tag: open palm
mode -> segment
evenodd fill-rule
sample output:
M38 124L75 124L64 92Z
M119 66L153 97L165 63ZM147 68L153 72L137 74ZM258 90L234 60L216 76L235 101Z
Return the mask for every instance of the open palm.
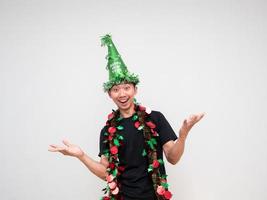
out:
M81 157L84 153L80 147L74 144L72 144L67 140L65 139L62 141L65 146L61 146L53 144L50 144L48 150L48 151L55 152L59 152L65 155L77 157Z
M179 136L183 138L186 138L189 132L194 125L202 119L205 114L206 113L198 113L200 114L195 114L191 115L186 119L184 121L182 127L181 127Z

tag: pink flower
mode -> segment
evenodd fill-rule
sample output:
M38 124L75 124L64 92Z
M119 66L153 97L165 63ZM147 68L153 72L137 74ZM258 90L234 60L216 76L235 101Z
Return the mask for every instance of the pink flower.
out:
M165 188L162 186L158 186L157 188L157 192L159 195L163 195L165 192Z
M107 182L112 182L114 180L114 176L111 174L109 175L107 175L106 178Z
M119 192L119 188L117 186L115 189L110 192L114 195L117 195Z
M147 109L143 106L139 105L139 110L141 111L145 111Z
M171 199L172 195L173 194L169 191L165 191L164 196L166 199Z
M108 115L108 120L112 119L114 116L113 112Z
M111 190L115 189L116 185L117 186L116 182L112 181L113 182L108 183L109 187Z
M138 122L137 120L134 124L135 128L139 128L140 124L139 120Z
M113 155L118 153L118 149L117 146L112 146L110 149L111 154L113 154Z

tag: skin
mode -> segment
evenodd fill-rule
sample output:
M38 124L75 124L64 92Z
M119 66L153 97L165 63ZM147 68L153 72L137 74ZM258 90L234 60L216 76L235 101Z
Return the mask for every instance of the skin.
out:
M100 161L95 161L90 157L77 145L71 143L65 139L61 142L63 142L64 146L54 144L50 144L48 151L55 152L59 152L67 156L72 156L78 158L90 171L101 179L105 180L107 174L106 170L108 166L108 161L106 157L102 154ZM175 141L169 141L163 145L163 150L165 155L168 162L174 165L179 161L183 154L185 146L185 142L189 132L193 126L203 118L204 113L200 113L191 115L183 121L183 123L179 131L179 138ZM137 93L137 87L132 84L128 83L124 83L122 84L116 85L111 88L108 93L109 96L117 106L120 111L121 117L127 118L133 115L135 111L134 108L134 98Z

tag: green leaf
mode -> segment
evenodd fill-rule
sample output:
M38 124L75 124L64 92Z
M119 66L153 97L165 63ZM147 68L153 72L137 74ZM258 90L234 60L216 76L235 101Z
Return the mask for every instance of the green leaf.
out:
M146 156L147 154L146 150L144 149L143 148L142 156Z
M150 164L148 168L148 172L154 171L153 170L153 166Z
M167 189L169 185L166 181L164 184L164 182L160 184L166 189Z
M135 114L132 118L133 121L136 121L138 118L139 117Z
M103 153L108 153L109 151L109 149L105 149L104 148Z
M154 145L153 144L150 140L148 141L147 142L150 147L150 149L154 149Z
M104 134L105 136L109 135L106 131Z
M166 176L168 175L165 174L161 175L162 180L163 179L166 179L168 177Z
M119 121L120 121L124 118L122 117L120 117L116 120Z
M162 159L158 159L158 161L160 164L164 164L164 161Z
M157 142L155 138L151 138L150 140L153 144L157 144Z
M118 172L117 169L118 168L115 168L112 173L113 176L116 177Z
M119 140L118 139L114 139L114 143L116 146L120 146Z
M123 130L124 128L124 127L120 125L121 126L117 126L118 131L119 130Z
M124 139L122 135L118 135L118 139L121 140L123 140Z

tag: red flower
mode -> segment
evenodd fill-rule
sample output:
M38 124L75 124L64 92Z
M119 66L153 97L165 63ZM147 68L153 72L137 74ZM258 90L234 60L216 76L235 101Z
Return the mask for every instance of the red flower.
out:
M139 110L141 111L145 111L147 109L143 106L139 105Z
M110 198L106 196L101 199L103 200L110 200Z
M154 129L156 126L153 122L149 121L150 122L146 122L147 126L148 126L152 129Z
M152 164L153 168L158 168L160 164L158 161L159 160L153 160L153 163Z
M113 155L118 153L118 149L117 146L112 146L110 149L111 154L113 154Z
M162 186L158 186L157 189L157 193L160 195L162 195L166 192L164 187Z
M108 132L111 134L114 134L116 131L116 127L112 127L114 126L108 128Z
M140 127L140 122L138 121L137 120L134 124L135 127L138 128Z
M154 129L150 129L153 136L157 136L158 135L156 131Z
M125 167L123 166L119 166L118 169L119 171L123 172L125 169Z
M114 169L115 168L115 164L113 163L109 163L109 167L110 169Z
M109 142L110 141L113 139L113 135L109 135L108 138Z
M113 112L108 115L108 120L112 119L114 117L114 113Z
M165 191L164 196L166 199L171 199L172 195L173 194L169 191Z

